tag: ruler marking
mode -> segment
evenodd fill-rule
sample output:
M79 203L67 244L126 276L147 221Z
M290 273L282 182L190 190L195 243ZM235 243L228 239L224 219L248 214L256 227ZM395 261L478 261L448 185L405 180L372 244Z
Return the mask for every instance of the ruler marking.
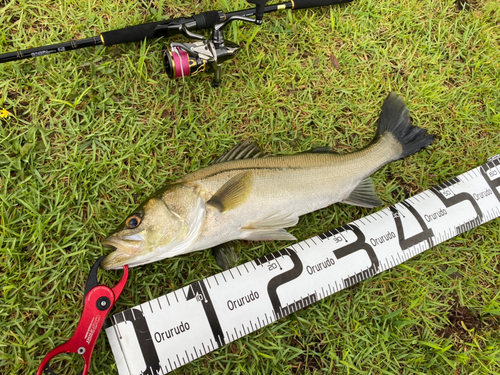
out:
M134 313L134 309L130 309L130 310L132 314L133 319L135 322L136 318Z
M282 269L282 267L278 260L278 258L275 258L275 260L278 265L280 269L281 271ZM283 256L282 257L283 259Z
M160 305L160 300L161 299L157 298L157 301L160 308L160 310L162 310L161 303Z
M209 289L211 289L211 284L210 286L209 278L204 279L206 280L208 285Z
M115 323L113 326L115 327L118 332L119 339L122 339L122 336L120 331L119 328L118 324L116 320L116 315L113 315L113 319Z
M316 247L317 245L313 238L308 239L312 242L313 242L313 243Z
M139 305L139 307L141 311L141 313L144 313L142 306L142 305L143 304Z
M304 249L301 244L300 241L297 245L302 249L300 250L304 250Z
M230 274L232 278L233 280L234 278L234 277L231 271L231 269L228 269L228 271Z
M178 303L179 301L179 300L176 294L176 292L174 289L174 293L173 291L175 297L177 301Z
M205 356L207 353L207 352L205 348L204 344L202 341L202 346Z
M221 274L223 278L226 283L227 283L227 281L224 275L224 272L220 273L220 276Z
M247 265L243 264L244 267L248 274L249 272L250 274L250 272L246 266Z
M237 340L240 336L238 336L238 333L235 326L234 328L233 326L234 330Z
M153 311L150 301L148 301L149 306L151 311L152 314L153 312Z
M216 275L213 275L214 278L218 286L219 286L219 283L216 277Z
M165 297L169 306L170 306L170 303L168 298L168 294L165 294Z
M168 361L170 365L171 370L169 371L173 371L174 369L171 363L170 358L168 358Z
M238 267L240 266L237 266L236 269L241 277L242 275L242 273L240 272Z

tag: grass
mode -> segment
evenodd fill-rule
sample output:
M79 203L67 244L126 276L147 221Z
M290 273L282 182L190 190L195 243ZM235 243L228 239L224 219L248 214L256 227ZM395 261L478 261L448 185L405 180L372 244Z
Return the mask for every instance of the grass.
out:
M212 90L209 76L200 76L172 83L162 71L162 52L168 42L160 39L141 44L93 48L0 65L0 108L10 113L0 118L0 366L2 374L33 374L46 352L71 337L81 312L84 285L90 267L105 251L99 243L135 205L168 181L205 166L240 140L252 137L269 153L293 153L328 144L343 153L365 146L374 135L374 125L383 99L391 89L405 97L415 123L438 136L433 146L409 158L388 165L375 175L378 192L388 206L486 162L487 157L500 152L500 8L497 0L460 1L463 11L451 0L356 1L346 5L266 15L263 27L231 25L227 37L245 46L235 60L224 66L222 87ZM430 250L412 260L319 302L177 370L175 374L494 374L500 373L500 233L498 218ZM0 53L91 36L110 29L215 9L235 10L247 7L244 1L211 2L145 1L25 1L3 0L0 15ZM220 271L208 250L133 269L117 308L123 310ZM372 211L344 205L336 205L303 217L292 233L301 240L365 216ZM91 367L91 374L116 374L110 348L103 333L98 340ZM251 243L243 243L242 263L286 246L284 242ZM120 272L101 272L101 281L111 285L119 279ZM76 374L79 362L68 363Z

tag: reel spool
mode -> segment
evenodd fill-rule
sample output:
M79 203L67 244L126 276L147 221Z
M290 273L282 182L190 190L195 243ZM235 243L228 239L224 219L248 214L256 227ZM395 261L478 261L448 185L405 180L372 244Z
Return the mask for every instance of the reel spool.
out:
M168 77L172 79L183 78L203 73L210 73L214 74L213 86L218 87L221 82L220 76L222 63L230 59L234 58L241 48L238 45L229 41L216 46L213 40L201 40L203 41L192 43L172 43L169 49L165 50L164 63L164 67Z
M165 53L164 62L164 67L168 77L172 79L189 76L193 76L197 74L206 70L206 65L204 60L198 59L190 59L188 53L183 50L179 48L176 48L169 51L168 49Z

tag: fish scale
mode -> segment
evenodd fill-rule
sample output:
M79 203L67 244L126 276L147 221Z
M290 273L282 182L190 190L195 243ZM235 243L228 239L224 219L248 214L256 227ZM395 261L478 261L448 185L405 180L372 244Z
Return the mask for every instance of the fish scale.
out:
M120 375L166 374L204 355L332 294L391 268L457 235L500 216L500 155L496 155L482 165L419 194L353 222L196 282L170 293L114 315L107 323L106 331Z

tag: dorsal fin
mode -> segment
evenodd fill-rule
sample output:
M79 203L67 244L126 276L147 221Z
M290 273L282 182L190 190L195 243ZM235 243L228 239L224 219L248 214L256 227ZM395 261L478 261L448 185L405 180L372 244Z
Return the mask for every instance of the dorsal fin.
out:
M213 164L234 160L254 158L265 156L265 155L261 150L254 142L248 139L243 142L238 143L234 148L227 152L217 159Z

